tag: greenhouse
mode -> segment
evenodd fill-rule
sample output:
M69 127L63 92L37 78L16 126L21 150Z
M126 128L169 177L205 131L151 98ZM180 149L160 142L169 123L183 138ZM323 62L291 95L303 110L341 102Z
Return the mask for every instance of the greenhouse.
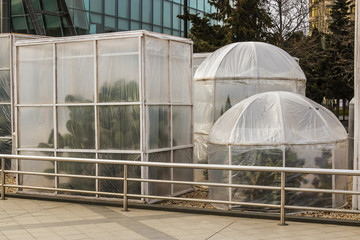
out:
M193 163L192 124L192 42L186 39L143 31L115 33L59 38L51 38L17 42L15 50L17 55L16 64L17 68L15 106L15 133L17 137L15 153L21 155L71 157L159 162ZM87 163L66 163L54 165L41 161L24 161L18 160L17 170L99 176L123 176L121 166ZM121 193L122 185L118 181L24 175L19 179L19 183L25 185L66 188ZM130 167L129 177L138 177L155 179L184 180L192 180L193 175L191 170L150 167ZM155 195L168 195L175 194L188 190L190 186L150 183L130 182L128 192Z
M12 152L12 112L12 77L14 73L12 63L12 49L16 41L26 39L32 39L37 37L35 36L15 34L0 34L0 153L11 154Z
M248 97L258 93L270 91L287 91L305 95L306 78L297 61L287 53L278 47L269 44L257 42L240 42L225 46L216 51L206 58L198 68L194 77L194 133L195 153L194 157L196 162L206 162L207 140L208 134L215 121L232 106Z
M324 107L301 95L283 91L276 91L257 94L242 101L234 106L220 117L214 125L209 135L208 159L210 164L223 164L253 166L265 166L313 168L347 169L347 147L348 141L346 131L336 116ZM209 171L209 181L213 182L271 186L280 186L280 173L215 171ZM279 192L268 190L244 189L223 189L211 187L209 195L211 199L278 204L280 200ZM335 189L342 190L347 189L347 176L341 176L303 174L287 174L286 175L286 187ZM288 205L300 205L324 207L328 206L339 207L346 203L346 196L342 194L333 194L302 192L288 192L286 199Z

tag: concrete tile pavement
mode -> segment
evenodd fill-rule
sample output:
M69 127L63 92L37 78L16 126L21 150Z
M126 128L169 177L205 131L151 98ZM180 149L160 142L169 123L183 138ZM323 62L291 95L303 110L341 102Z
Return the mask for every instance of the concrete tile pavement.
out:
M11 198L0 202L0 239L19 239L23 240L30 239L103 239L150 239L169 240L178 239L183 240L198 239L209 240L244 239L248 240L273 239L279 240L290 239L304 239L308 240L317 239L344 239L351 240L360 239L360 227L332 225L310 223L290 222L288 226L278 226L279 221L273 220L220 216L150 210L132 208L129 212L122 212L120 208L116 207L36 200Z

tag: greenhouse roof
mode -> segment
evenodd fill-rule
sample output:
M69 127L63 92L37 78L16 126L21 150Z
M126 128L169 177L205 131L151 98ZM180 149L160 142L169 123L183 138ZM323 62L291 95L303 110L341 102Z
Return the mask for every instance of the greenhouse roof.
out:
M206 58L196 71L194 78L195 81L216 79L223 80L250 79L264 79L287 80L299 80L306 81L306 78L304 74L296 60L283 50L273 45L260 42L238 42L223 47L219 49Z
M278 145L301 144L322 144L338 142L347 140L347 132L334 114L324 107L305 97L294 93L278 91L262 93L252 96L242 101L231 108L222 116L218 120L214 125L209 135L209 142L214 144L255 145Z

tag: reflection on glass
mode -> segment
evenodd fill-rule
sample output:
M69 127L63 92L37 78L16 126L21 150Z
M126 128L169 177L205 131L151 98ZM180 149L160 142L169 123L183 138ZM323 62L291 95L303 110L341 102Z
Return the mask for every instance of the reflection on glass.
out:
M70 107L58 107L58 147L61 148L84 149L95 149L95 141L94 118L94 108L82 106L83 107L68 106Z
M140 149L140 106L99 106L100 144L100 149Z

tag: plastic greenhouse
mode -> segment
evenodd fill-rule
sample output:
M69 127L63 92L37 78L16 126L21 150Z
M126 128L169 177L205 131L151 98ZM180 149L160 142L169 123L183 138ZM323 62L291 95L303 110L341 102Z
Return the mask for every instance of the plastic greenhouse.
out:
M248 97L258 93L270 91L288 91L300 94L305 95L306 78L303 72L294 58L280 48L269 44L257 42L240 42L225 46L216 51L206 58L198 68L194 77L194 114L195 162L206 162L207 138L211 128L217 119L227 110L233 105Z
M0 34L0 153L11 154L12 152L12 95L13 97L12 90L13 89L12 82L13 71L12 60L12 49L16 41L19 40L33 38L37 38L34 36L23 35L17 34Z
M83 158L192 163L193 156L192 139L192 42L186 39L143 31L126 32L59 38L52 38L29 41L21 41L16 44L17 64L15 107L16 119L16 153L26 155L43 155L65 157L79 157ZM25 175L19 179L20 184L47 187L73 188L83 190L122 192L122 186L117 181L67 178L60 178ZM19 161L17 165L19 170L28 171L38 171L106 176L123 176L120 166L72 163L60 163L56 166L38 161ZM128 176L157 179L192 180L193 175L191 170L159 168L153 167L146 168L132 167ZM155 195L165 195L176 194L186 190L190 187L166 184L131 182L129 186L129 193L139 193Z
M297 167L347 169L347 135L346 131L338 119L327 109L305 97L294 93L280 91L257 94L242 101L234 106L220 117L214 125L209 135L208 159L210 164L222 164L260 166ZM280 186L280 174L257 172L250 173L246 172L209 171L209 180L213 182L247 184L251 185ZM347 176L342 176L299 174L286 174L286 187L293 187L336 189L343 190L347 189ZM223 190L216 188L210 188L210 198L215 199L267 203L280 203L280 194L273 191L251 189ZM324 207L329 206L337 207L343 205L346 201L346 195L315 193L289 192L287 196L287 204L292 205L320 206Z

